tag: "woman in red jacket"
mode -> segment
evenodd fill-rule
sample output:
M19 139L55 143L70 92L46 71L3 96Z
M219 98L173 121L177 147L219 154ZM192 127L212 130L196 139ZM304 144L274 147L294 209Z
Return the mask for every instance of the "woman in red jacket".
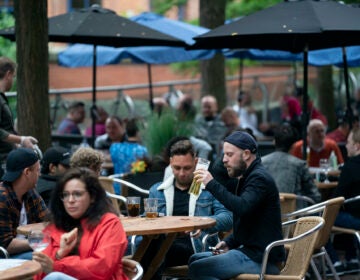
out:
M51 237L50 245L42 252L33 252L33 259L41 264L43 273L35 277L35 279L57 279L128 279L124 273L121 260L127 247L127 238L119 218L108 199L95 173L85 168L76 168L68 171L60 180L54 190L50 203L52 218L49 224L44 231L49 233Z

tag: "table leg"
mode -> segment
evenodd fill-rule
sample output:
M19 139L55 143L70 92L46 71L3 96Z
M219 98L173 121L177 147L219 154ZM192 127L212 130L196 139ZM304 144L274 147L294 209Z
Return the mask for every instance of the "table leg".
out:
M158 235L145 235L142 240L132 258L134 260L140 262L144 255L152 240L158 238Z
M145 280L151 280L153 276L160 266L164 259L166 254L168 251L173 242L177 235L177 233L169 233L168 235L167 233L165 240L161 243L161 247L160 248L151 262L149 266L147 271L142 279Z

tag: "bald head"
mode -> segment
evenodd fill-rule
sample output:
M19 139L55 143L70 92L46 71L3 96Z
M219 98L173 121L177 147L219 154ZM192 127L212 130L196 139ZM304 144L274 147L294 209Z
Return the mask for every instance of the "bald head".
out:
M321 147L324 145L325 133L325 126L321 120L317 119L314 119L310 121L307 129L309 139L309 143L311 147L316 149Z
M201 102L201 108L203 117L207 118L216 116L218 109L217 101L215 97L210 95L205 95L207 96L202 97Z

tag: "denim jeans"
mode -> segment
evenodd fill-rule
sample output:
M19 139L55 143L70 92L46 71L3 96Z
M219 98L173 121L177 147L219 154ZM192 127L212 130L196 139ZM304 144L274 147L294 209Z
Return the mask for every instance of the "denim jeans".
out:
M222 254L218 255L214 255L210 252L197 253L191 256L189 262L189 275L191 279L198 280L211 280L228 279L240 274L248 273L253 274L259 274L261 271L261 264L253 261L242 252L236 249L234 249ZM279 270L277 266L273 264L268 264L267 271L268 274L279 274Z
M28 252L23 252L18 254L10 255L10 258L13 259L21 259L32 260L32 255L33 251L26 251Z
M49 273L45 278L42 279L47 280L77 280L77 279L66 274L61 272L51 272L53 273Z

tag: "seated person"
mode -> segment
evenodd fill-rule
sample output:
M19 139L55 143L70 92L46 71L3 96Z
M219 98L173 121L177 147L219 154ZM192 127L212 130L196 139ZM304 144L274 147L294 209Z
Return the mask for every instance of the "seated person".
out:
M0 182L0 246L7 250L11 258L28 259L32 259L32 252L27 239L23 236L16 235L16 230L19 225L24 225L32 223L42 222L49 213L44 201L35 190L36 183L37 183L40 171L40 163L37 155L32 149L24 148L18 148L9 153L6 164L6 171Z
M307 129L308 138L307 136L307 145L309 148L310 152L307 158L307 162L309 167L319 167L320 159L324 158L328 159L330 156L333 150L336 156L338 164L342 164L344 162L342 154L336 142L330 139L325 139L325 126L321 120L317 119L314 119L309 122ZM293 144L290 152L293 156L303 159L303 140L299 140Z
M274 178L279 192L291 193L308 196L316 202L320 202L321 196L308 169L306 161L297 158L289 154L289 150L298 137L297 132L290 124L284 124L275 130L275 147L276 151L261 158L262 163L267 170Z
M95 141L95 145L94 145L96 149L107 150L109 149L112 143L121 142L125 141L127 138L125 130L125 125L124 121L120 118L116 116L111 116L106 119L105 125L106 129L106 134L97 137Z
M48 206L52 190L55 188L56 182L60 176L64 174L65 171L69 168L70 164L70 151L62 147L51 147L45 152L41 162L41 174L39 178L38 182L36 186L36 189L43 199Z
M49 225L43 230L51 235L51 243L43 252L33 252L33 260L39 262L42 268L42 273L36 276L35 279L40 279L53 272L58 272L59 279L128 279L124 273L121 261L127 246L126 234L119 218L111 203L106 198L106 194L100 183L96 174L87 168L75 168L67 171L57 184L51 199L50 206L52 216Z
M205 234L220 231L229 231L232 226L232 215L227 209L206 190L201 190L199 196L190 195L188 192L194 176L193 174L196 164L196 159L193 146L189 140L177 141L171 148L170 153L170 163L173 173L166 181L156 184L150 188L149 198L158 198L158 212L168 216L208 216L216 220L216 225L209 229L196 231L191 233L187 232L175 239L166 255L163 267L182 265L187 264L190 256L195 252L200 252L202 249L202 238ZM147 267L146 260L151 260L158 248L158 240L154 240L151 245L152 247L147 252L145 256L145 260L142 264L145 270ZM216 241L212 239L209 244L214 245Z
M80 167L84 167L88 168L92 170L100 177L101 167L104 161L104 157L102 153L98 151L88 147L80 147L79 149L74 152L70 159L70 166L71 168Z
M105 124L107 117L108 119L108 114L104 108L99 106L98 106L96 110L95 111L96 120L95 127L95 136L99 136L105 134L106 132L106 128ZM90 126L86 128L85 135L86 136L91 137L92 135L92 125L90 125Z
M131 168L132 168L131 164L135 162L136 160L140 160L144 159L148 157L148 152L146 147L140 144L139 131L135 118L127 123L126 128L127 140L121 142L113 143L110 147L110 153L111 159L114 165L114 173L119 174L127 173L131 172Z
M337 197L342 196L347 199L360 195L360 130L359 128L354 128L350 133L348 137L346 147L348 155L348 159L345 163L342 169L334 196ZM339 236L345 247L341 250L345 250L345 259L346 263L341 262L335 250L329 250L330 257L334 264L335 269L339 272L345 270L349 273L355 273L360 270L360 266L357 254L356 255L357 242L353 235L345 235L343 236ZM334 224L336 226L358 230L360 230L360 201L356 201L349 204L345 204L340 210Z
M66 118L62 120L58 127L57 132L57 133L62 135L64 134L68 134L81 135L81 131L78 125L79 124L83 122L85 118L85 104L82 102L77 101L70 104L68 108L68 112Z

